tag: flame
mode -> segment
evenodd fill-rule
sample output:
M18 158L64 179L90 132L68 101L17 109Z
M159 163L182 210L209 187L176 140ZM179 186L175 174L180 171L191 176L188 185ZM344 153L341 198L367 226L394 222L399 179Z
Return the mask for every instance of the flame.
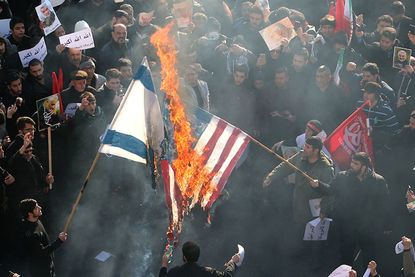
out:
M177 154L177 158L173 161L172 165L175 170L176 181L182 193L183 199L182 207L186 210L189 208L189 203L191 203L190 208L195 204L201 200L203 196L212 191L214 186L211 186L211 177L208 171L205 167L205 158L194 150L192 146L196 142L196 138L192 134L191 125L186 115L185 108L179 94L179 76L176 69L177 59L177 55L176 42L174 36L170 34L174 25L173 21L158 31L151 37L151 42L157 50L157 54L160 60L162 71L161 70L162 80L161 89L166 95L170 117L173 128L173 136Z

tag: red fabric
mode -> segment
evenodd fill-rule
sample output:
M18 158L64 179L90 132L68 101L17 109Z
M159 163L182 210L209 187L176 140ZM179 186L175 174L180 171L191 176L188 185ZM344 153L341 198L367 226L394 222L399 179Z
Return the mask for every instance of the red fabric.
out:
M351 114L345 121L341 123L325 141L324 144L331 155L333 160L341 170L345 170L349 168L352 154L359 152L367 152L373 161L374 161L371 138L368 135L368 131L366 123L367 117L362 108L368 104L364 103L361 107Z
M328 14L334 16L335 18L336 12L334 1L331 1L329 4L329 10Z
M330 7L329 10L329 15L331 11L335 17L336 22L335 31L336 32L343 31L350 37L352 29L351 23L349 19L345 16L345 1L350 1L348 0L336 0L335 7Z

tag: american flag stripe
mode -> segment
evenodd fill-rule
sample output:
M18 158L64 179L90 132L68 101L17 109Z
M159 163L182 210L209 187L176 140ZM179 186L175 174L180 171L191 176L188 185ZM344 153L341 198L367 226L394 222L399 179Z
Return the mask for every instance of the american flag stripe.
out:
M212 184L216 184L216 189L212 195L206 195L202 202L202 207L210 208L214 201L218 198L224 187L229 177L237 162L246 148L249 142L248 136L240 131L241 130L235 129L240 134L234 136L235 140L233 144L229 144L227 148L224 149L224 152L230 152L225 156L226 158L220 165L220 169L216 171L216 173L212 180Z
M229 141L232 137L232 133L235 128L231 126L222 120L217 121L215 120L216 129L206 129L204 133L210 132L211 138L205 147L203 152L198 152L198 154L202 155L206 158L206 162L205 167L208 170L209 174L214 173L215 167L221 167L219 161L226 146ZM201 185L198 190L194 193L193 197L192 206L198 201L200 192L202 187ZM215 187L217 185L214 183Z
M211 189L207 190L206 194L202 196L201 205L204 208L210 208L215 201L220 195L231 173L250 141L250 137L239 129L231 125L225 121L202 110L198 109L195 113L196 117L199 121L194 130L196 135L197 141L194 148L197 153L204 156L205 160L205 167L210 177L210 183ZM174 179L174 171L166 159L164 168L162 165L164 183L165 181L166 202L172 214L173 222L176 223L175 219L182 217L180 212L182 199L180 191ZM193 193L191 206L192 207L198 202L202 187L202 185ZM179 214L176 218L175 214Z
M212 118L212 119L209 123L204 131L198 140L194 149L197 153L201 153L202 152L206 145L208 145L210 141L214 141L211 139L214 137L220 136L220 134L222 130L217 128L217 125L219 121L217 118Z
M181 194L179 189L175 181L175 176L174 171L170 164L167 160L161 160L161 166L163 174L163 178L165 191L166 201L168 207L171 212L172 219L173 223L177 224L179 220L179 217L181 209L177 202L181 202Z

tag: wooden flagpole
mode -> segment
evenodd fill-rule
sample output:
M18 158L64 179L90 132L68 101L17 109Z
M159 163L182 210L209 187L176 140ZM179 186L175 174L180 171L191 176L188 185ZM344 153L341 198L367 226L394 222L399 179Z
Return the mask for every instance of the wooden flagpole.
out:
M97 162L100 156L100 152L98 150L97 153L93 161L86 177L79 193L72 207L71 213L70 214L65 224L63 231L64 232L66 233L68 229L72 222L74 216L76 212L77 207L83 195L84 191L95 168Z
M52 174L52 148L51 129L50 125L47 129L48 139L48 165L49 169L48 173L51 174ZM52 190L53 186L52 184L53 183L49 184L49 189Z
M266 146L262 143L257 140L251 136L249 136L252 141L259 146L276 157L283 162L284 162L290 167L294 170L298 172L303 176L310 181L314 181L314 178L311 177L303 171L286 159L273 151Z

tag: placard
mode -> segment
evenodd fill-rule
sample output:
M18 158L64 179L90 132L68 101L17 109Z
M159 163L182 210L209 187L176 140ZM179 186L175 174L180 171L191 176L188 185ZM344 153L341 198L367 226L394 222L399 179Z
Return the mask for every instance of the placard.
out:
M86 28L88 29L83 29L77 32L72 33L59 37L60 44L66 45L65 46L65 47L70 48L74 48L83 50L86 49L95 48L93 36L90 28Z
M41 61L43 61L47 54L47 49L44 38L43 36L38 43L32 48L18 52L19 56L21 62L23 67L28 67L29 62L33 59L37 58Z
M274 23L259 31L260 34L264 40L267 46L270 51L276 49L280 47L283 39L287 39L289 41L296 36L296 32L294 31L294 27L289 18L285 16L285 18L279 21Z

